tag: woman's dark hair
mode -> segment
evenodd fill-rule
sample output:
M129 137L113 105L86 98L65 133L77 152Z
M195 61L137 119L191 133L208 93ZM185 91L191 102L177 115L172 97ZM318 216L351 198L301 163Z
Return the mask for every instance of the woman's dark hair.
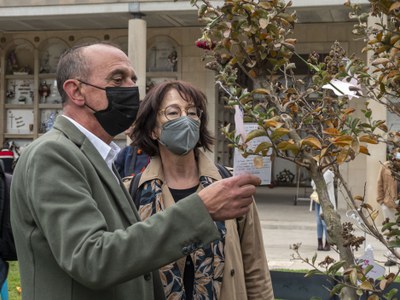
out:
M207 108L207 99L205 94L188 82L180 81L166 81L153 87L147 94L141 103L131 136L134 145L136 145L149 155L152 156L159 154L158 142L152 138L152 134L155 128L161 104L168 91L175 89L185 101L193 103L196 107L202 110L200 130L200 137L196 147L203 147L204 150L211 150L211 146L213 145L214 139L207 128L208 119Z

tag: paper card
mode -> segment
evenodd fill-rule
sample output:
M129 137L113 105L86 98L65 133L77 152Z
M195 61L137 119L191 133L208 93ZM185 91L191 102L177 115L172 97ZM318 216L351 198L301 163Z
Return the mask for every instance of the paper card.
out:
M239 150L235 148L234 155L234 167L233 174L236 175L247 173L257 176L261 179L261 185L267 185L271 183L271 179L272 165L270 157L263 157L255 155L248 156L246 159L241 154ZM268 142L268 137L258 137L251 140L248 144L249 149L255 149L257 145L263 142ZM258 128L258 123L244 123L244 130L247 135L251 131Z
M357 259L359 264L360 262L363 269L370 265L374 267L368 272L367 277L376 280L381 277L384 276L385 272L385 267L382 266L376 263L374 259L373 252L367 250L361 257Z

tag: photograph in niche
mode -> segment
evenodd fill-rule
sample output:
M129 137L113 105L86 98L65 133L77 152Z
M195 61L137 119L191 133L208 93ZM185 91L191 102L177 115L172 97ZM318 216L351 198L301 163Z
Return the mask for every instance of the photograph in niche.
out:
M68 47L66 44L60 43L53 43L55 44L50 44L46 49L41 52L40 63L40 68L39 73L55 73L57 68L58 61L61 55Z

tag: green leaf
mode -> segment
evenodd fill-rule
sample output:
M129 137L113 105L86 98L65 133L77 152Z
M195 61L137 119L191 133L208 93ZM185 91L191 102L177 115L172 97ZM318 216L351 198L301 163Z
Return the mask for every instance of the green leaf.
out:
M263 142L259 144L254 151L256 153L263 152L267 152L272 146L273 145L269 142Z
M321 271L320 271L316 269L313 269L309 271L305 274L304 278L305 277L307 278L313 276L317 274L321 274Z
M245 142L246 143L254 139L255 138L265 136L267 135L265 131L266 130L260 129L255 129L248 133L246 137Z
M354 285L356 286L357 285L358 275L357 277L357 272L356 268L353 268L350 273L349 276L350 282Z
M283 136L288 134L290 131L289 129L285 128L281 128L283 127L279 128L278 128L273 131L271 135L271 138L273 141Z
M386 295L385 293L385 298L389 300L393 298L393 297L397 295L398 291L398 289L395 288L391 289Z
M312 264L314 265L317 258L317 254L316 252L312 258Z
M367 274L369 273L367 272L369 272L373 269L373 265L369 265L364 269L364 273Z
M387 222L389 223L385 223L382 227L381 230L382 232L386 230L391 228L393 226L397 224L394 222Z
M332 296L341 292L341 291L345 286L345 285L340 283L336 285L335 285L331 291L330 294Z
M336 274L339 269L343 267L346 263L345 261L340 261L333 264L333 265L329 267L328 272L329 273L333 274L334 275Z

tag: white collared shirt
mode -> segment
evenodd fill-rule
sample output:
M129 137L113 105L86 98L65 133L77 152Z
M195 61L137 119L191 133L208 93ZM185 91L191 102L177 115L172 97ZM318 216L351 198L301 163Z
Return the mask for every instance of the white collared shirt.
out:
M115 142L111 142L109 145L107 144L80 124L74 120L67 116L63 115L62 116L66 118L78 128L89 140L94 146L101 156L105 161L107 165L117 179L118 182L118 178L115 174L112 167L114 160L121 149L120 148Z

